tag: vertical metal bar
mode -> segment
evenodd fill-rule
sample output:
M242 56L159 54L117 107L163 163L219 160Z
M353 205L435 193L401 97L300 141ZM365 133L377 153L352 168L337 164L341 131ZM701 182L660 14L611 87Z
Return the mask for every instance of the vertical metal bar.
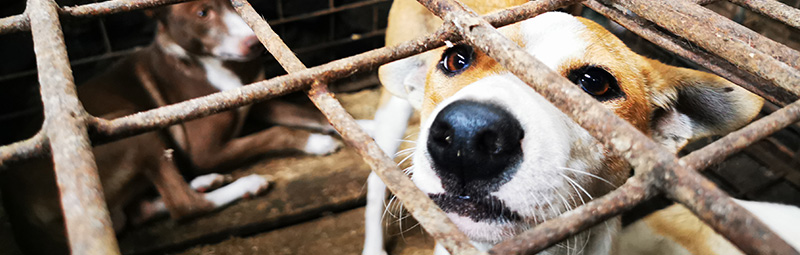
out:
M483 254L470 244L469 240L431 200L411 182L411 181L395 164L360 127L328 90L327 85L316 80L308 93L309 97L349 145L355 148L365 161L386 183L396 196L401 199L407 209L436 240L452 253L457 254ZM236 10L243 18L248 25L252 27L261 42L282 66L290 73L305 70L305 66L291 51L275 33L268 24L252 7L246 0L232 0L233 5Z
M29 0L28 5L35 52L45 116L44 133L49 137L57 182L60 193L66 228L72 254L119 254L116 238L104 200L102 189L88 137L86 123L87 114L78 100L57 11L57 4L52 0Z

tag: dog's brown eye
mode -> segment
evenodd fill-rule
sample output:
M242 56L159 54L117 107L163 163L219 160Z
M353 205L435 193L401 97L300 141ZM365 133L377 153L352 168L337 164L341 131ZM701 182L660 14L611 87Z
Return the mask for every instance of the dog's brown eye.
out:
M444 73L448 75L454 75L459 73L465 70L471 64L473 56L473 50L469 46L463 45L458 45L448 48L443 54L439 66Z
M600 101L603 101L623 96L624 95L619 88L616 79L610 73L603 68L594 66L586 66L570 72L567 78L575 84L580 86L583 90L596 98Z
M196 13L198 17L203 18L204 18L208 17L209 11L210 11L208 7L204 7L204 8L199 9Z

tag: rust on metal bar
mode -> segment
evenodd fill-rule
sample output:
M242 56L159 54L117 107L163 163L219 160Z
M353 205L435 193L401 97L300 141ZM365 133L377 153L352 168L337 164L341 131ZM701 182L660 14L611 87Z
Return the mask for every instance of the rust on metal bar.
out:
M785 105L795 101L798 97L775 84L737 68L725 60L715 55L708 53L697 47L690 44L683 39L672 36L665 33L656 28L656 25L640 17L632 15L627 15L621 11L612 7L604 5L596 0L590 0L583 3L588 7L614 21L643 38L665 49L704 67L730 81L778 105Z
M435 204L421 191L410 180L378 146L370 136L364 132L328 90L327 84L315 81L308 93L309 97L341 135L343 139L361 155L364 160L385 183L390 190L403 202L404 206L440 244L453 254L483 254L470 244L469 240ZM246 0L232 0L234 8L255 32L259 40L284 68L289 73L305 70L305 65L294 55L290 49Z
M681 160L690 169L702 170L714 164L720 163L725 157L738 151L757 141L765 138L771 134L776 132L796 122L800 121L800 101L797 101L774 112L767 116L753 122L741 129L731 133L708 145L683 157Z
M800 95L800 86L796 86L800 78L800 53L788 47L773 41L709 10L686 0L661 1L621 0L602 0L607 3L616 3L644 18L653 22L675 34L685 38L734 64L738 67L764 78L796 95Z
M30 21L25 14L21 14L17 15L0 18L0 34L10 33L13 32L25 31L30 29Z
M57 5L54 0L29 0L28 4L37 66L39 70L39 79L45 115L44 133L48 138L53 157L55 174L60 194L68 240L72 254L120 254L112 227L110 218L104 199L96 166L89 142L85 120L88 115L79 102L68 59L57 11Z
M8 145L0 147L0 172L4 171L6 166L11 163L19 161L24 159L33 158L50 154L49 153L49 146L47 146L48 140L42 131L40 131L31 138Z
M583 205L560 216L537 225L534 229L524 232L493 247L489 254L532 254L552 246L561 240L585 230L632 208L636 205L656 195L657 191L653 186L645 183L646 175L651 175L652 172L644 175L639 175L629 179L624 185L599 198L590 201Z
M790 26L800 30L800 10L774 0L728 0L728 1L746 8L752 11L782 22Z
M311 18L343 11L357 8L367 6L373 5L384 2L386 2L389 0L369 0L371 1L358 2L350 4L342 5L341 6L313 12L295 16L290 17L282 18L275 20L269 21L270 25L275 26L282 24L305 19Z
M58 10L62 15L66 15L74 17L96 17L135 10L155 7L165 5L189 1L193 0L112 0L102 2L71 7L65 7ZM0 34L3 34L30 30L31 24L27 16L22 14L11 16L0 19Z
M763 223L735 203L720 190L697 173L683 167L677 163L678 159L672 154L608 110L603 105L581 91L567 80L549 69L513 42L503 36L496 30L461 4L453 1L442 1L418 0L435 14L448 22L454 23L457 30L474 47L482 50L508 70L530 85L563 112L569 116L607 147L624 158L641 172L656 171L655 175L661 177L653 184L662 189L666 189L664 176L681 177L680 181L669 181L680 186L687 184L704 184L693 187L698 191L693 194L678 192L672 193L678 201L687 205L703 220L716 230L734 242L739 248L748 253L781 254L799 254L794 249L767 228ZM754 230L755 236L744 233L725 224L747 222L747 227ZM702 201L718 201L717 208L724 208L728 210L712 210Z

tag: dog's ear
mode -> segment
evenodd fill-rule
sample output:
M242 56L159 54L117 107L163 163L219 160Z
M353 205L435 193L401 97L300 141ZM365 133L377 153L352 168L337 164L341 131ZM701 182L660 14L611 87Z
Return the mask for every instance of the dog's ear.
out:
M429 52L388 63L379 68L379 78L384 87L396 96L408 100L411 105L416 109L420 109L423 101L425 82L427 75L429 58L427 58Z
M144 10L145 15L146 15L151 18L162 23L165 22L166 19L169 13L171 7L169 6L166 6L162 7L152 8Z
M689 142L704 137L723 134L736 130L749 122L757 115L763 104L763 99L756 95L718 76L699 71L669 66L653 61L652 65L660 78L651 79L651 103L654 107L651 120L651 126L654 139L675 152L679 150Z

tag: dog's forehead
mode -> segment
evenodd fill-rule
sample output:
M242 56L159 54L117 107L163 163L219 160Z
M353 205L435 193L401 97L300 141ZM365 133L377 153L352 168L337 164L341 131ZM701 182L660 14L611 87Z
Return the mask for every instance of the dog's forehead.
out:
M554 12L542 14L536 17L520 22L519 26L515 27L519 33L509 35L513 37L516 35L519 38L511 38L519 43L521 47L542 62L551 69L557 71L560 66L565 62L571 59L581 58L584 55L589 44L586 34L587 27L578 19L566 13Z

